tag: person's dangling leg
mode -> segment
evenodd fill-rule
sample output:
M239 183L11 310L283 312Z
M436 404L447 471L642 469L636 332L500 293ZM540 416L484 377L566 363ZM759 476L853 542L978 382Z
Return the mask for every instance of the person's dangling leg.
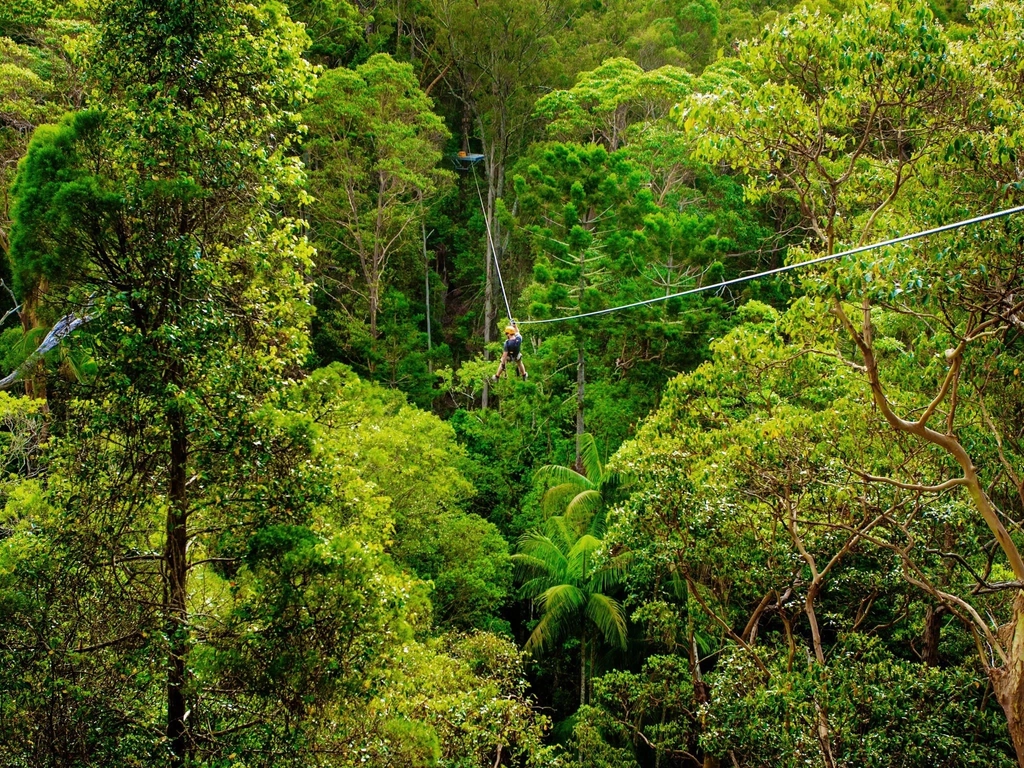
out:
M492 382L496 382L499 377L504 373L506 366L508 358L508 353L503 351L498 368L495 374L492 378Z
M524 380L528 379L528 374L526 370L523 362L521 356L517 360L517 367L519 376Z

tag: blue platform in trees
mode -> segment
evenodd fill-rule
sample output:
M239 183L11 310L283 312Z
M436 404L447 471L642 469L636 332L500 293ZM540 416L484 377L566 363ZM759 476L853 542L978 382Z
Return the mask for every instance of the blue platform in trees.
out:
M460 153L450 156L451 161L457 170L469 170L484 159L486 155L475 153Z

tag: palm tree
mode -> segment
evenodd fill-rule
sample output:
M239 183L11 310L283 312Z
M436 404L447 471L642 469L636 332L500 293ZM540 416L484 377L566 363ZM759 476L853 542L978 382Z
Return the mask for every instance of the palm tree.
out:
M588 433L583 433L580 443L580 462L582 473L573 468L560 465L546 465L537 470L534 477L536 481L551 484L542 498L541 507L549 515L561 514L580 530L586 529L603 507L609 493L621 484L622 478L619 473L610 471L602 464L594 437Z
M603 514L597 514L583 533L563 515L549 519L546 533L536 531L525 534L520 541L518 554L513 556L521 577L526 578L522 588L524 596L534 599L543 614L524 647L527 652L538 652L548 649L566 632L578 628L580 643L580 704L586 704L588 651L593 654L594 638L599 637L619 648L626 648L626 618L622 606L607 593L624 581L626 555L612 556L603 551Z

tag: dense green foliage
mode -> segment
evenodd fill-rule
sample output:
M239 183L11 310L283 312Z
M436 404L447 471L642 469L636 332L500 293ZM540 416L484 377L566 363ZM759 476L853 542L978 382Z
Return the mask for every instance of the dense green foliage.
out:
M680 297L673 294L1022 203L1024 6L1014 0L963 3L715 0L429 0L425 1L15 0L0 7L0 347L0 515L0 764L13 766L396 767L1024 766L1024 353L1021 348L1024 224L1015 216L781 275ZM528 378L494 378L501 326L519 320ZM567 322L559 318L651 300L641 307Z

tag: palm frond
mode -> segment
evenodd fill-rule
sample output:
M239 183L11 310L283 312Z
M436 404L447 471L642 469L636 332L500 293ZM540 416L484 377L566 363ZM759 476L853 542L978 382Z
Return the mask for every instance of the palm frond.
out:
M628 473L617 471L609 471L606 466L602 481L602 488L609 492L613 492L630 486L634 479L633 475Z
M588 525L587 532L592 536L603 539L604 537L608 511L607 505L603 504L597 508Z
M670 568L669 585L672 590L672 594L678 599L688 599L688 586L686 582L682 577L676 568Z
M586 608L586 613L588 617L598 628L607 642L623 650L626 646L627 635L625 615L621 605L613 599L603 594L595 593L590 595Z
M585 555L591 556L605 545L603 540L588 533L578 538L568 553L568 558L570 562L575 558Z
M604 472L595 438L589 433L584 433L580 439L580 457L585 476L593 486L598 486L602 483L604 476Z
M552 572L551 563L546 559L542 557L538 557L528 553L516 553L511 556L517 575L521 578L538 577L547 575Z
M531 531L520 537L517 554L513 556L513 560L522 572L528 574L554 574L566 571L567 559L565 552L559 547L557 542L546 535L536 531Z
M520 587L519 593L522 598L535 599L553 586L557 585L558 581L552 578L543 576L541 576L528 580Z
M531 654L534 650L542 651L550 647L564 632L572 627L574 617L584 605L587 597L574 586L569 584L562 584L552 586L536 598L535 602L543 612L543 616L525 645L524 650Z
M594 490L584 490L573 497L565 507L564 516L576 526L580 531L589 529L594 517L601 508L603 501L601 492Z
M550 488L546 491L541 500L541 507L547 516L557 515L562 513L573 498L583 490L581 484L567 483L561 483Z
M712 653L716 645L715 639L712 635L699 631L694 631L694 642L701 654L708 655Z
M621 585L624 581L627 573L626 563L615 557L611 562L605 564L591 573L584 588L588 591L599 593L606 593Z
M542 497L541 505L546 515L551 516L563 513L567 505L581 492L598 489L591 481L571 468L559 465L547 465L537 470L534 476L535 481L551 485Z
M92 356L80 352L76 354L72 353L61 347L61 361L77 382L81 383L86 381L97 372L97 366Z
M590 578L589 574L598 558L598 553L603 547L604 541L588 534L584 534L577 540L568 554L568 569L578 580L586 580Z
M531 654L543 651L551 647L566 628L555 619L552 614L544 614L524 645L524 653Z
M557 584L544 591L535 601L539 608L546 614L550 614L560 617L567 617L568 613L581 609L586 601L586 596L582 591L572 584Z
M579 473L571 467L551 464L553 465L545 465L537 469L534 474L534 481L540 483L566 484L581 485L588 488L591 483L589 478Z
M36 349L41 341L46 335L47 329L43 327L37 327L28 330L17 343L16 347L18 351L26 356Z
M568 558L569 553L576 542L579 534L573 527L570 520L569 522L564 516L554 516L547 520L545 526L546 533L550 540L555 543L564 556Z

